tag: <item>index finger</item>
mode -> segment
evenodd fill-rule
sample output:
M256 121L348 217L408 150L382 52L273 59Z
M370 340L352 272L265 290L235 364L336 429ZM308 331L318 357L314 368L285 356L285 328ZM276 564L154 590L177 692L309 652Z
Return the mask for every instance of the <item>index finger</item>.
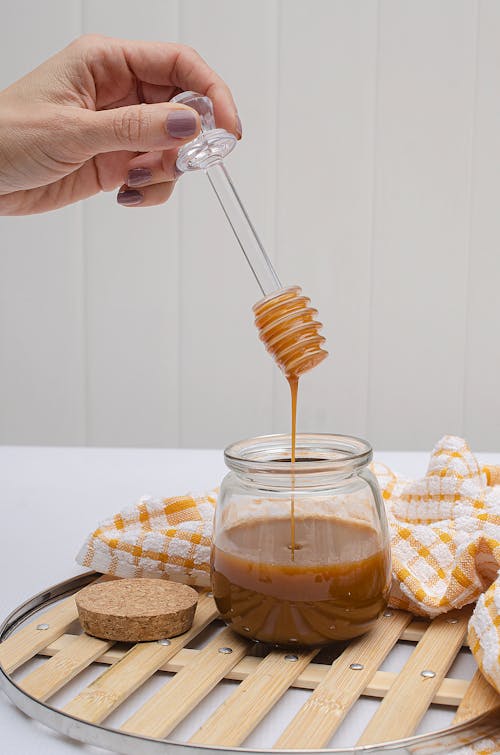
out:
M136 76L142 81L158 85L172 85L183 91L192 90L210 97L213 103L217 126L227 129L240 138L241 132L237 109L230 89L224 81L193 48L181 44L171 43L137 42L120 41L128 64Z

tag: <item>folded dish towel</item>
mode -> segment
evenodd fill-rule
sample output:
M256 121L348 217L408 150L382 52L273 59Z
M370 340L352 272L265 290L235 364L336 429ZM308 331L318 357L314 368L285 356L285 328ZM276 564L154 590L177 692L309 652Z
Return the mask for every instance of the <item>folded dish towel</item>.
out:
M200 497L191 495L159 499L144 495L137 503L104 521L87 539L77 556L77 562L102 573L123 577L162 577L195 586L208 587L210 583L210 553L214 513L217 491Z
M500 501L500 485L489 485L488 470L481 468L464 440L446 435L433 450L426 476L417 480L405 480L380 464L375 464L373 468L378 477L386 507L392 542L393 567L392 606L430 617L478 601L469 625L469 642L478 664L491 684L500 692ZM99 572L125 577L138 576L157 576L201 586L209 586L209 565L213 515L216 499L216 492L205 496L189 496L163 499L143 498L134 506L106 520L87 539L77 557L78 562Z
M500 485L490 485L495 470L481 468L464 439L445 435L433 450L426 476L417 480L405 480L379 464L373 465L385 500L391 536L393 579L390 602L393 607L406 609L413 613L433 617L439 614L477 601L469 626L468 641L480 668L490 683L500 692Z

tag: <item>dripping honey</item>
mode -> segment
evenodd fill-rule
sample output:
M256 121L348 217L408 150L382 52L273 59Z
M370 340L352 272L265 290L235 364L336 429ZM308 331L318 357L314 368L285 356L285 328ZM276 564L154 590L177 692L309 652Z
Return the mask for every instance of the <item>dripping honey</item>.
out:
M290 387L291 399L291 446L292 486L290 520L290 548L292 561L294 560L296 547L295 528L295 503L293 466L296 460L296 426L299 376L317 365L329 354L322 348L325 338L319 334L322 324L314 319L318 311L310 306L310 299L302 294L300 287L296 286L285 289L260 301L254 306L255 320L262 341L286 376Z
M298 388L298 377L288 377L291 396L291 447L292 481L291 507L290 526L290 547L292 560L294 560L296 547L295 526L295 476L293 472L293 468L296 460L296 431Z
M318 312L309 306L309 301L297 287L281 291L259 302L254 308L256 323L264 344L284 373L290 386L291 402L291 480L290 517L273 514L265 518L252 518L237 522L221 531L212 549L212 588L218 608L224 620L243 636L282 646L318 646L362 635L372 627L387 603L390 581L390 555L381 533L368 521L314 513L314 500L309 508L296 508L295 473L298 387L300 376L320 363L328 354L322 347L325 339L318 333L322 325L315 318Z

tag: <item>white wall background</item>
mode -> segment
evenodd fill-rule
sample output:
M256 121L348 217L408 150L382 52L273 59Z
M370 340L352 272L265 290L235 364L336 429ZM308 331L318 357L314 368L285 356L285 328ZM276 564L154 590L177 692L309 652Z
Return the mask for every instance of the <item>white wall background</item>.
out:
M5 86L84 31L133 38L179 40L195 46L232 86L244 126L244 139L227 164L284 282L301 284L320 311L332 357L303 380L299 429L355 433L369 438L379 448L405 449L428 448L443 432L465 434L477 450L500 448L500 2L494 0L157 0L19 0L3 5L0 32L0 86ZM126 446L220 446L245 435L288 430L288 388L257 340L250 310L259 293L203 175L184 176L174 199L162 207L139 211L120 208L109 194L45 216L0 219L0 442L12 444L78 444Z

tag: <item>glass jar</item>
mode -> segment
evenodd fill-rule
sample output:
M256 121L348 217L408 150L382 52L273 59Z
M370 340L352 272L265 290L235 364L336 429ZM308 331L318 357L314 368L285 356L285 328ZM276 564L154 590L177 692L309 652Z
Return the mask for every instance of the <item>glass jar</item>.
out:
M369 630L386 606L391 580L390 542L384 506L376 479L367 466L373 457L369 443L354 437L324 434L297 434L296 463L290 464L290 435L264 436L235 443L225 450L225 461L230 470L223 481L216 510L211 563L212 591L222 618L237 632L252 639L285 647L315 647L358 636Z

